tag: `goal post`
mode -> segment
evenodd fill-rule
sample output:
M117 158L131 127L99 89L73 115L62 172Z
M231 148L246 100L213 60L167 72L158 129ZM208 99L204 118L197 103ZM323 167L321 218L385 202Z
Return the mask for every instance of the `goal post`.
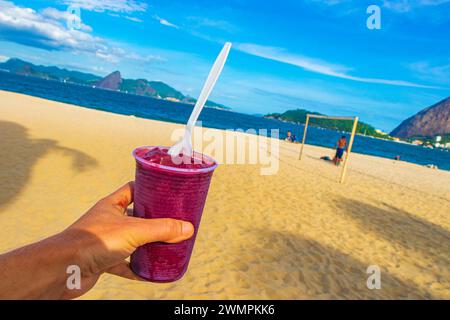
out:
M332 116L316 115L311 114L307 114L304 129L300 152L299 156L299 160L302 160L303 156L304 147L307 135L308 126L311 118L321 119L338 120L349 120L353 121L353 125L350 140L347 148L347 152L345 158L341 173L340 183L344 183L346 175L349 158L352 150L354 139L356 133L359 117Z

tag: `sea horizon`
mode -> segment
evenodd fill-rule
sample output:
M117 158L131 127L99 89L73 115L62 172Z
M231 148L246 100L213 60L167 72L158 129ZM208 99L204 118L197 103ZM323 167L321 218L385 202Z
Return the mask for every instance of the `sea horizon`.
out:
M0 72L0 89L42 98L49 100L71 104L80 107L92 109L118 114L179 124L185 124L193 107L190 103L176 102L134 94L94 87L51 79L42 79L31 76L19 75L8 72ZM378 157L392 159L399 155L401 160L423 166L431 165L450 172L450 153L443 149L430 149L403 142L397 142L356 134L353 152ZM203 127L225 130L267 129L270 137L270 129L279 129L279 139L284 140L287 131L293 132L297 138L297 142L301 142L304 125L248 114L241 112L213 107L206 107L200 118ZM313 126L308 129L308 136L306 144L332 148L340 135L347 132ZM80 94L80 90L87 90L91 94ZM128 107L124 108L125 103Z

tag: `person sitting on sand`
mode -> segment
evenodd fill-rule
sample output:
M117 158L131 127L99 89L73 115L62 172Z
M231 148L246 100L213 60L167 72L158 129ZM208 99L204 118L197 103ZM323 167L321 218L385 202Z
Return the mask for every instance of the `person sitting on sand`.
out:
M286 141L290 142L295 143L296 139L295 135L293 135L291 131L287 131L287 137L285 138L285 142Z
M76 222L60 233L43 240L4 254L0 255L0 299L70 299L78 297L84 294L92 288L103 273L110 273L127 279L145 281L133 273L126 259L140 246L153 242L177 243L190 238L194 232L194 226L189 222L171 219L144 219L127 216L127 208L133 201L133 182L129 182L117 191L99 201ZM70 270L74 270L75 266L80 272L80 288L74 288L68 285L71 275Z
M336 152L334 160L334 162L337 166L338 165L343 161L343 156L347 146L347 140L346 136L343 136L337 141L336 146Z

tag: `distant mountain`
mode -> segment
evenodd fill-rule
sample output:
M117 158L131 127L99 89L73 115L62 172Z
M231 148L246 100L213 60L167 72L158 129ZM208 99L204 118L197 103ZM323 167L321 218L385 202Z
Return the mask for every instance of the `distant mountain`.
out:
M391 132L391 135L401 138L429 138L441 135L450 134L450 97L449 97L421 111L415 115L407 119Z
M158 94L161 97L165 99L171 98L172 99L178 100L182 102L185 98L185 96L180 92L166 84L162 82L158 81L150 81L148 82L147 82L149 86L155 90Z
M274 113L263 116L269 119L274 119L282 121L287 122L298 124L305 124L307 114L322 115L321 113L313 112L303 109L298 109L294 110L290 110L283 113ZM341 120L323 119L311 118L309 123L311 125L340 131L351 132L353 125L353 121L349 120ZM388 138L388 135L382 133L374 127L370 125L360 121L357 127L357 133L364 134L371 136L383 138Z
M91 82L94 82L100 79L101 77L92 74L73 71L52 66L49 67L45 66L36 65L16 58L12 58L7 61L3 63L0 63L0 69L6 70L12 73L29 76L33 76L42 78L47 79L59 80L63 81L64 80L75 83L84 84Z
M121 73L118 71L116 71L102 79L96 82L95 81L95 86L99 88L117 91L118 89L119 91L122 81Z
M0 70L2 70L21 75L37 77L44 79L62 81L84 85L94 86L98 88L129 93L178 102L192 104L196 104L196 99L185 95L163 82L157 81L150 81L143 79L123 79L120 71L116 71L103 78L97 75L64 69L53 66L38 66L28 62L16 58L12 58L7 61L0 64ZM214 108L225 109L230 109L230 108L212 101L207 101L206 106Z
M147 80L143 79L133 80L123 79L123 80L120 86L120 90L126 92L134 93L139 95L143 95L157 98L161 98L162 97L158 95L158 93L154 88L150 86Z
M227 106L214 102L210 100L209 99L206 103L206 106L213 108L228 110L231 110L231 108ZM191 99L193 99L192 97ZM195 99L194 100L195 102Z
M196 104L196 99L184 95L172 87L160 81L150 81L143 79L133 80L135 79L122 79L120 71L116 71L95 83L95 86L100 88L119 91L141 95L178 102L192 104ZM212 101L207 101L206 106L221 109L230 109L230 108Z

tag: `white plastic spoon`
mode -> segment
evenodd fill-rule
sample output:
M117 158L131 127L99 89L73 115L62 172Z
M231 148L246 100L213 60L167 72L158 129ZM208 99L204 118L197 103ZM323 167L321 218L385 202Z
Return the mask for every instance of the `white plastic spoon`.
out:
M193 152L192 143L192 132L200 114L222 71L228 56L232 43L227 42L220 53L214 64L204 85L200 95L192 112L185 128L184 138L169 149L168 153L173 157L179 156L180 154L192 156Z

